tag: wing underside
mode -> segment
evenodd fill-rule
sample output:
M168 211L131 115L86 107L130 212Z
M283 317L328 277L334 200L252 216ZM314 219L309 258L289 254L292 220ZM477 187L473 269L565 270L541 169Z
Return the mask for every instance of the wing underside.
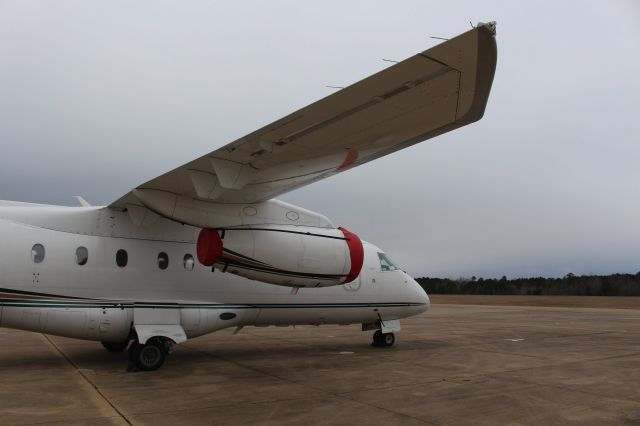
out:
M144 195L162 192L164 199L201 204L214 209L216 205L260 203L287 192L473 122L482 117L488 99L496 64L495 24L484 24L430 49L422 52L316 102L227 145L141 185L109 206L123 209L130 205L144 206L165 216L160 208L155 208L153 198Z

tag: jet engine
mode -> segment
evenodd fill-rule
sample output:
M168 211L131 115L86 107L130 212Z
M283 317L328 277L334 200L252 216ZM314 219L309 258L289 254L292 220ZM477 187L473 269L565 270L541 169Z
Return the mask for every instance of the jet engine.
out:
M249 279L290 287L318 287L338 285L350 282L357 278L363 265L364 249L359 237L343 228L325 228L279 225L265 225L222 229L201 229L197 243L197 258L203 265L210 266L223 272L233 273Z

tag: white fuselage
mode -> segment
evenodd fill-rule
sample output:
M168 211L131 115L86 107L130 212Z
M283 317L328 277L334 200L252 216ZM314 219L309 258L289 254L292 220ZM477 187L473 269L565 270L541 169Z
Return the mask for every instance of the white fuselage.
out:
M347 284L328 287L296 289L252 280L203 266L196 259L191 270L185 266L185 255L196 257L197 228L162 219L148 226L133 225L126 213L102 207L63 207L0 202L0 326L16 328L91 340L122 341L128 337L135 316L143 323L179 323L189 338L232 326L307 324L351 324L397 319L417 314L429 308L429 299L421 287L401 269L382 271L378 255L382 251L368 243L364 243L364 264L358 278ZM39 243L44 249L44 258L40 263L33 262L32 246ZM80 266L76 261L76 249L85 247L89 259ZM127 251L127 264L122 268L115 263L117 250ZM162 251L170 260L166 269L158 268L158 256Z

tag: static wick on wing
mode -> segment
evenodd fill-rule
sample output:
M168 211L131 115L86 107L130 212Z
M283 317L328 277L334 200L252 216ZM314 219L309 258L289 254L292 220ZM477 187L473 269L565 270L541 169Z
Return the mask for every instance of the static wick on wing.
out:
M335 89L343 89L346 87L341 86L325 85L325 87ZM382 58L382 61L394 63L399 63L400 61L393 60L384 58Z
M82 197L83 196L76 195L77 196L73 196L82 207L90 207L93 206Z

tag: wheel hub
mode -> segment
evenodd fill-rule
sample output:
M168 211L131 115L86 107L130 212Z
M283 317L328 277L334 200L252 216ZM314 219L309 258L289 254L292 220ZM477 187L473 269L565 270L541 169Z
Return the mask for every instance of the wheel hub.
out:
M142 362L147 366L151 367L155 365L161 357L160 348L154 345L145 345L141 352L141 356L140 357Z

